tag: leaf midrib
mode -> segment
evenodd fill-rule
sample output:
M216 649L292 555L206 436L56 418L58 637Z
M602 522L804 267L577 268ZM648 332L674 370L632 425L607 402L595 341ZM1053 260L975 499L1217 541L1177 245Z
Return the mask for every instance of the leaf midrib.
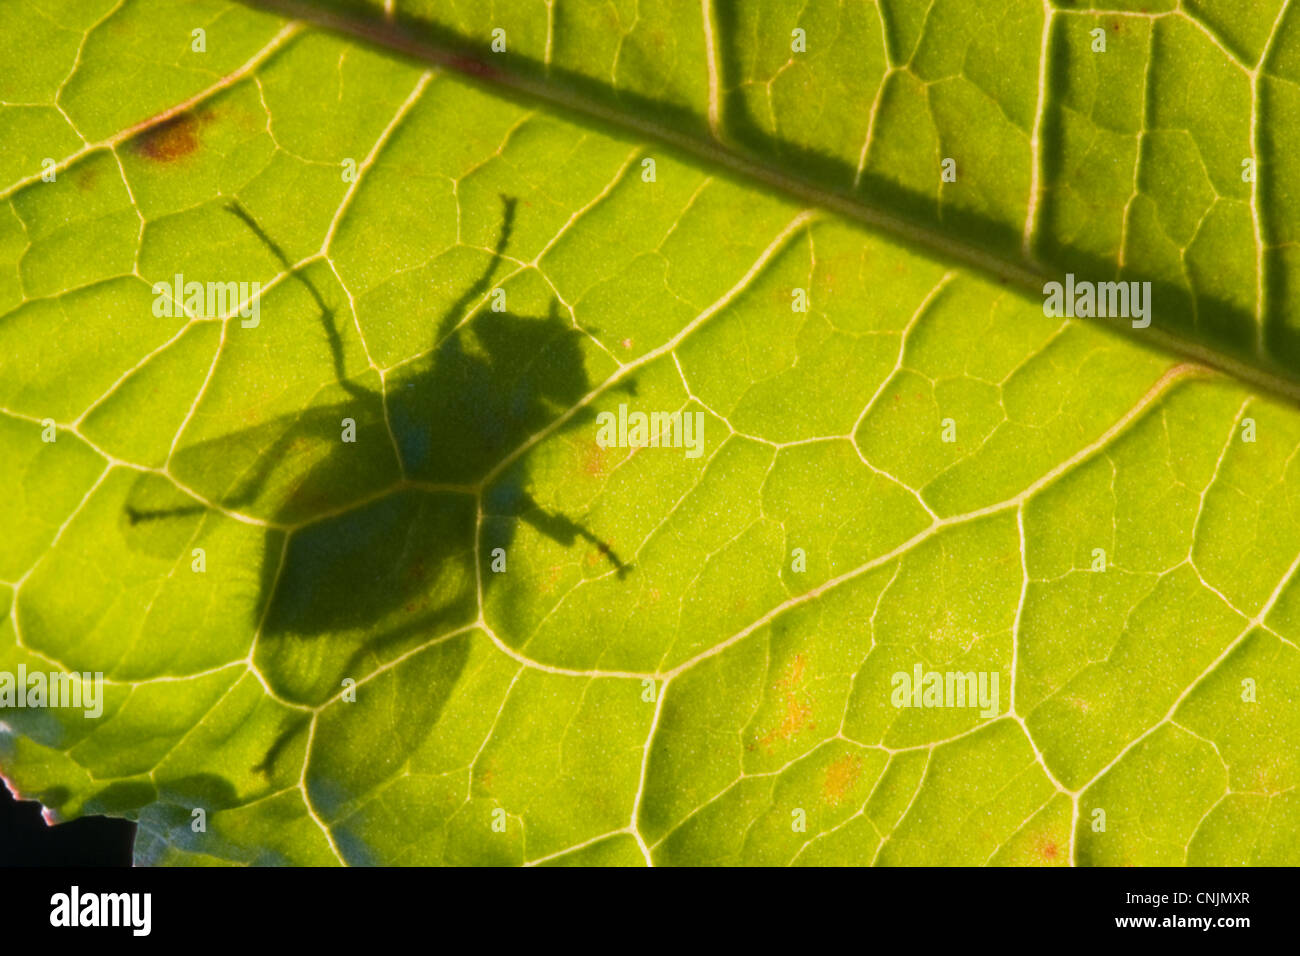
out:
M239 0L254 9L270 12L345 36L387 53L456 73L468 82L496 93L514 96L587 122L594 121L686 153L720 174L766 187L811 207L823 209L881 234L943 264L963 266L1036 300L1042 295L1042 284L1060 276L1040 264L994 254L924 224L907 220L848 195L797 177L778 164L716 140L709 140L601 103L578 91L531 76L510 66L520 60L500 55L492 64L470 52L412 34L404 25L379 18L326 10L303 0ZM1203 365L1256 389L1300 405L1300 384L1282 372L1246 362L1153 326L1142 330L1141 340L1129 328L1126 319L1093 319L1096 325L1139 347L1148 347Z

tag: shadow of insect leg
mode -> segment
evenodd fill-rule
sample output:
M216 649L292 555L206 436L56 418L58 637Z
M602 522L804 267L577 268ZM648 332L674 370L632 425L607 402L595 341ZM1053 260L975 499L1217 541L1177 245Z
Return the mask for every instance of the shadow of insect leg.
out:
M272 253L284 270L304 286L315 301L330 350L336 382L353 396L368 396L372 394L366 389L348 380L345 373L342 339L335 322L335 311L326 302L314 284L291 264L283 250L242 206L238 201L234 200L226 204L226 209L239 218Z
M582 538L595 546L599 551L615 568L619 577L623 577L632 567L621 560L610 544L600 538L580 523L574 521L565 515L549 512L542 508L526 493L521 503L520 518L540 533L566 547L571 546L577 538Z
M263 451L259 453L247 473L236 480L234 490L217 498L215 503L218 508L233 511L238 511L257 501L271 476L282 463L289 448L303 437L303 429L291 427L284 431ZM200 502L194 504L160 509L139 509L127 504L125 508L130 524L194 515L213 510L210 505ZM337 420L332 414L334 408L328 407L319 414L314 414L305 418L308 433L320 438L328 434L333 435Z
M268 777L272 772L275 764L287 746L299 735L307 729L310 718L304 714L296 713L285 717L282 721L280 728L262 760L249 769Z
M166 519L204 513L210 510L207 505L199 504L162 509L138 509L128 504L124 509L130 524L134 525L139 523Z

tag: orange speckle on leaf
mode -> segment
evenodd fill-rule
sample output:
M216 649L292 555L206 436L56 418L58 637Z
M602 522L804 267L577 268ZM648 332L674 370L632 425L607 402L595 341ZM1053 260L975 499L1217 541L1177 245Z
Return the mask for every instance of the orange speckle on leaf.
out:
M1075 696L1063 697L1064 702L1082 713L1087 714L1091 708L1089 702L1083 698Z
M806 661L803 654L796 654L793 659L788 674L778 684L779 687L791 687L797 685L802 679L806 664Z
M552 592L562 573L562 567L559 565L553 565L548 570L547 575L540 588L541 593L548 594Z
M830 805L838 805L852 789L861 772L862 760L858 754L847 753L835 760L827 769L823 785L823 797Z
M608 471L608 449L603 448L592 440L584 449L581 466L584 473L594 477L603 477Z
M761 737L760 742L770 753L776 742L790 739L806 727L811 725L809 721L812 711L811 706L792 693L785 698L785 712L781 722L778 726Z
M784 711L780 724L762 736L758 741L770 752L777 741L788 740L806 728L811 728L816 725L810 720L813 710L812 705L800 692L806 662L803 654L796 654L785 676L776 682L774 690L783 697Z

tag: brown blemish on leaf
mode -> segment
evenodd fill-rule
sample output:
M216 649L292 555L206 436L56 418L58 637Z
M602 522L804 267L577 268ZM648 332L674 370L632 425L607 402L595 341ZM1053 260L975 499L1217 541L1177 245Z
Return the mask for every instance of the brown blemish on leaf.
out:
M91 190L99 177L98 169L93 166L87 166L76 175L74 182L79 191L86 192Z
M406 569L406 576L408 583L413 583L422 582L427 575L427 569L423 560L418 558Z
M186 112L144 129L132 142L133 149L139 155L158 163L171 163L193 154L200 148L200 130L214 118L209 112L199 116Z
M330 507L334 502L322 489L301 483L293 489L288 499L295 507L305 511L312 512Z
M853 788L861 772L862 760L858 754L847 753L835 760L827 769L823 785L823 798L828 804L838 805Z

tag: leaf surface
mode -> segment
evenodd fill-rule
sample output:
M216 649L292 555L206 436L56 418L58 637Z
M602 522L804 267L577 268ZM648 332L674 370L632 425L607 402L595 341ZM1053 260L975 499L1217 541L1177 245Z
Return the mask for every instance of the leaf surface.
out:
M104 672L103 713L7 706L0 729L0 766L11 786L63 818L102 812L138 818L140 863L1294 864L1300 860L1299 662L1300 416L1291 402L1287 158L1300 38L1284 4L1107 14L1030 3L738 4L546 4L294 7L335 33L240 4L9 4L0 63L19 64L19 34L46 52L0 74L0 515L0 670ZM1035 282L1065 272L1154 282L1153 328L1120 334L1095 322L1046 316ZM916 668L997 676L995 709L893 706L892 685ZM700 418L700 447L604 447L598 429L623 408ZM205 301L159 316L160 292L179 275L197 283L260 282L255 316ZM1105 54L1090 53L1093 27L1108 30ZM1241 158L1256 158L1257 183L1241 182Z

